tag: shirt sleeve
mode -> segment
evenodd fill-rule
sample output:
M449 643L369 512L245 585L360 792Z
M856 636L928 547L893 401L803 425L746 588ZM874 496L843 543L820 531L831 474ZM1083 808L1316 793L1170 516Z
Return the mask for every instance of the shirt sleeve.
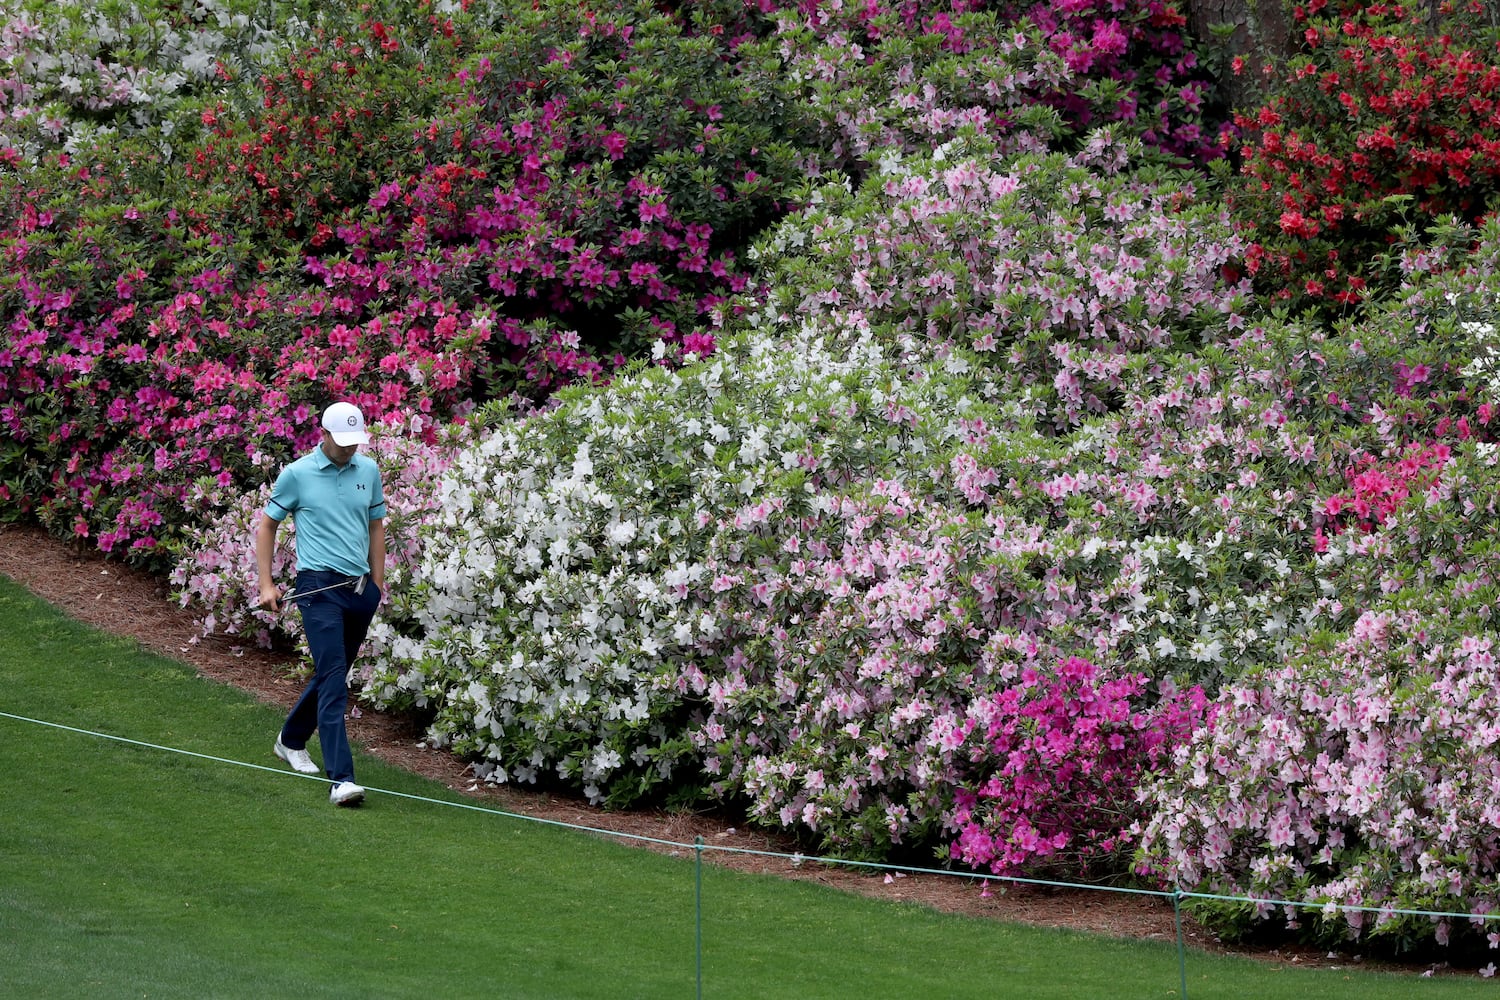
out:
M298 503L295 477L289 465L280 472L273 487L271 496L265 508L265 514L273 520L280 522L297 510Z
M372 521L387 518L388 510L384 493L382 478L377 468L374 473L373 480L372 500L369 510L368 518Z

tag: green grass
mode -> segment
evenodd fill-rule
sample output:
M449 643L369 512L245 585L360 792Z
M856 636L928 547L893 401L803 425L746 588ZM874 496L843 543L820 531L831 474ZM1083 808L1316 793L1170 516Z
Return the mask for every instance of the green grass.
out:
M535 823L374 792L358 811L330 807L323 783L281 770L256 770L0 717L0 996L35 997L684 998L698 992L696 868L692 863ZM702 994L709 998L1176 997L1180 981L1176 948L967 919L845 895L822 887L727 872L708 865L702 871ZM191 669L78 625L0 577L0 712L232 760L274 765L268 749L281 713L239 692L199 678ZM1383 998L1489 996L1491 984L1482 981L1295 969L1189 953L1189 997ZM372 788L459 801L442 787L361 756L359 779Z

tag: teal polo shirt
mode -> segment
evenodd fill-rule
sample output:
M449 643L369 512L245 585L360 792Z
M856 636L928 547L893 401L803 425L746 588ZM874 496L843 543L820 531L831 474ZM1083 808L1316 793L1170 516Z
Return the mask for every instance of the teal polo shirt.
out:
M264 513L279 522L292 515L296 527L295 544L298 571L333 571L353 577L369 573L369 524L388 515L377 463L358 453L341 469L318 448L286 466L277 478Z

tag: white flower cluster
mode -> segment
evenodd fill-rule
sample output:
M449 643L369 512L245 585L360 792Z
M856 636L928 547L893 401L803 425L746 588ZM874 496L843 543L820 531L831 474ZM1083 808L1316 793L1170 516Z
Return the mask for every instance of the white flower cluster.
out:
M1462 374L1467 378L1481 381L1491 394L1500 394L1500 358L1496 351L1496 332L1493 324L1476 322L1465 322L1460 325L1464 333L1479 345L1479 353L1463 370Z
M546 769L583 784L590 797L602 800L622 767L652 782L666 779L688 746L683 723L667 726L689 685L678 680L695 654L712 649L720 630L709 604L716 587L703 558L721 524L751 523L757 508L807 502L811 497L810 468L835 477L869 465L869 453L901 445L885 430L869 437L849 418L918 390L903 387L882 347L856 334L845 340L807 329L787 339L753 331L709 361L674 373L657 368L618 381L607 391L573 390L554 409L507 426L457 459L442 485L441 515L426 526L425 551L412 601L419 637L389 636L389 658L372 679L366 695L380 705L407 704L437 709L432 739L483 759L478 771L492 781L533 780Z
M194 0L169 19L153 4L130 2L102 5L90 0L54 0L43 15L10 12L0 22L0 91L10 98L0 121L0 144L9 145L29 159L48 147L77 151L94 132L158 127L169 137L175 108L199 86L217 87L220 65L249 70L267 64L292 38L306 32L308 26L293 18L278 20L273 28L251 17L230 0ZM105 125L97 124L102 114L110 114Z

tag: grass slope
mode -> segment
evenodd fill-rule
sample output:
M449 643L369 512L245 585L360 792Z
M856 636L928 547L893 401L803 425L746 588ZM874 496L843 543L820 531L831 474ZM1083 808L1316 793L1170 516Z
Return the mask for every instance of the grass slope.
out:
M322 783L276 768L268 748L280 719L279 710L197 676L193 670L77 624L0 577L0 712L271 768L247 768L0 717L0 995L36 997L363 997L649 998L694 996L698 988L695 865L566 830L374 792L361 810L331 808ZM706 866L703 873L703 996L717 998L814 997L1171 997L1179 994L1177 954L1170 945L1121 941L959 918ZM1284 969L1193 953L1189 958L1190 997L1378 998L1488 996L1487 982ZM376 789L457 801L448 789L361 757L359 780Z

